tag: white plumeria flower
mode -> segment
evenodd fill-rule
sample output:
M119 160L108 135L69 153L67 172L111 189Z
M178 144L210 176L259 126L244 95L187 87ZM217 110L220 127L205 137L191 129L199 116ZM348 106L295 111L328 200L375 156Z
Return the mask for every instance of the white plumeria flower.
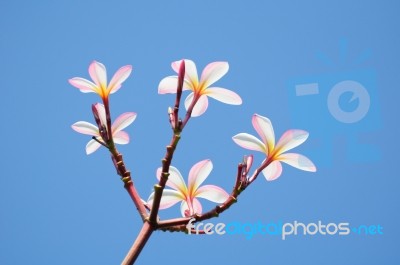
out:
M136 118L137 114L132 112L128 112L120 115L115 121L112 125L112 134L114 143L119 144L129 144L129 136L126 132L122 130L131 124ZM78 121L71 126L76 131L83 134L90 135L96 137L97 141L93 139L89 141L86 147L86 152L88 155L96 151L101 145L98 141L99 141L105 144L100 134L99 129L97 126L85 121ZM97 103L95 105L101 124L106 128L107 128L105 109L103 104Z
M213 167L211 160L203 160L194 165L190 170L188 182L188 188L181 174L177 168L170 166L169 177L166 185L173 189L164 189L163 192L160 204L160 209L165 209L170 207L181 201L181 212L182 216L187 217L197 213L198 214L202 214L202 208L201 204L197 198L203 198L216 203L223 203L228 199L229 195L226 191L219 187L214 185L207 185L199 186L203 183L210 173ZM147 203L151 208L154 198L154 191L149 198ZM159 180L163 168L158 168L157 173L156 173Z
M132 70L132 66L128 65L121 67L114 75L111 80L109 84L107 84L107 73L106 68L101 62L93 61L90 65L88 70L93 82L86 79L80 77L76 77L69 79L69 83L74 86L78 88L81 92L86 93L94 92L98 94L104 100L108 99L109 94L112 94L119 90L122 84L129 76Z
M244 148L251 150L263 152L266 156L266 160L270 163L262 172L268 181L276 180L282 173L282 166L280 162L284 162L301 170L315 172L317 167L305 156L295 153L284 153L296 147L305 142L308 137L308 132L301 130L296 130L294 129L286 131L275 146L275 137L272 125L269 119L255 113L252 118L252 123L254 128L257 132L261 139L261 140L252 135L245 133L239 133L233 137L234 142Z
M185 59L185 76L183 90L191 90L192 92L187 97L185 101L185 106L187 110L194 99L197 100L192 112L191 116L195 117L203 114L206 110L208 106L208 97L210 97L227 104L238 105L242 104L242 98L234 92L224 88L214 87L209 87L225 75L229 68L229 64L226 62L214 62L207 65L204 69L199 82L198 78L197 69L195 64L192 60ZM177 93L178 76L169 76L161 80L158 89L158 94ZM173 70L178 74L181 61L176 61L171 64Z

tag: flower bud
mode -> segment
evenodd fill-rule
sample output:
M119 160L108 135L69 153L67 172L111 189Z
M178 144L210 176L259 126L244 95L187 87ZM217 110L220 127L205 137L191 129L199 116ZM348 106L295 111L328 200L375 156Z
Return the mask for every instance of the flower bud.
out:
M168 111L169 119L171 125L174 130L175 128L175 115L173 109L170 107L168 107Z
M249 172L253 162L253 155L248 155L250 156L245 156L244 160L245 160L244 162L246 166L246 174L248 174L248 172Z
M92 104L92 110L94 117L94 118L99 129L99 133L104 142L104 143L108 143L109 139L107 128L106 124L103 124L102 120L100 117L99 111L98 109L99 103L95 103L97 104Z

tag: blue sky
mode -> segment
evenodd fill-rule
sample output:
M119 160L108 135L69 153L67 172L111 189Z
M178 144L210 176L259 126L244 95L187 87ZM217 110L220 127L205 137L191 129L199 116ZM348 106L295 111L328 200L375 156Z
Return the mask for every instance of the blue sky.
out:
M400 61L399 6L398 1L311 1L270 3L259 1L43 1L1 1L0 6L0 66L2 81L1 128L2 150L0 186L0 264L119 264L130 247L141 226L140 220L113 167L105 149L88 156L83 151L88 138L73 131L70 125L79 120L93 121L90 106L100 99L93 94L83 94L68 84L67 79L77 76L88 77L87 68L92 60L97 60L105 64L110 74L125 64L133 65L133 72L120 91L111 97L113 118L126 111L138 112L137 120L127 130L131 137L131 144L118 148L124 155L140 194L147 199L156 180L155 173L171 135L166 114L167 107L173 104L174 96L157 94L158 82L171 73L170 62L183 58L194 59L199 69L214 61L229 61L230 71L217 85L236 91L243 99L243 106L230 106L212 100L206 113L190 122L183 135L173 163L186 177L193 164L207 158L213 160L214 168L207 182L230 190L233 184L236 165L248 151L234 144L230 137L240 132L255 134L251 124L251 115L258 113L271 119L277 136L292 127L310 131L310 139L296 150L312 159L318 167L317 173L303 172L285 165L282 177L271 183L261 177L239 198L239 202L213 222L250 224L275 222L334 223L349 222L351 229L363 225L382 225L383 235L292 236L283 241L277 236L258 234L248 240L244 235L202 236L155 232L136 264L154 264L158 261L168 264L203 264L211 259L226 264L399 264L400 256L397 248L398 228L399 177L396 169L399 129L396 123L399 106ZM334 117L335 110L329 110L329 102L346 113L355 112L366 98L347 92L334 102L330 93L341 82L351 80L361 85L369 96L369 107L360 121L345 124ZM295 96L296 85L317 84L320 94L307 97ZM179 216L179 207L160 212L162 218ZM255 164L262 162L262 155L255 153ZM214 206L205 202L205 208Z

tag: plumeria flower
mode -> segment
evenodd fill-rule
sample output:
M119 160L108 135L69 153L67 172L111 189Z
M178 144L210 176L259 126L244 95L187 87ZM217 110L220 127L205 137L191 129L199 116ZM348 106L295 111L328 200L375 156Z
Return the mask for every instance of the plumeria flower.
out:
M96 61L93 61L90 65L88 70L93 82L86 79L80 77L76 77L69 79L69 83L74 86L78 88L81 92L86 93L92 92L96 93L104 100L108 98L109 94L112 94L119 90L122 84L129 76L132 70L132 66L128 65L121 67L114 75L111 80L109 84L107 84L107 75L106 68L103 64Z
M202 115L206 110L208 106L208 97L210 97L227 104L238 105L242 104L242 98L234 92L223 88L215 87L209 87L225 75L229 68L229 64L226 62L214 62L207 65L204 69L201 75L200 82L198 79L197 69L195 64L193 61L185 59L185 77L183 90L191 90L192 92L187 97L185 101L185 106L187 110L194 99L197 102L194 107L191 115L194 117ZM161 80L158 89L158 94L176 93L177 91L178 76L169 76ZM181 61L176 61L171 64L173 70L178 74Z
M301 130L296 130L294 129L286 131L275 146L275 137L272 125L269 119L255 113L252 118L252 123L254 128L260 136L261 140L252 135L245 133L240 133L234 136L233 139L235 143L244 148L251 150L263 152L266 156L267 163L270 163L262 172L268 181L276 180L282 173L282 166L280 162L284 162L301 170L315 172L317 167L306 157L302 155L294 153L284 153L296 147L305 142L308 137L308 132Z
M160 204L160 209L165 209L170 207L181 201L181 212L182 216L187 217L196 213L201 215L202 211L202 207L201 204L197 198L203 198L218 203L224 203L229 196L229 194L220 187L212 185L207 185L199 186L203 183L210 173L213 167L211 160L203 160L194 165L190 170L188 182L188 187L185 183L181 174L177 168L170 166L169 177L166 185L173 189L164 189ZM154 197L154 191L148 199L148 205L151 207ZM159 180L162 170L160 167L157 171L157 177Z
M94 152L101 146L100 142L106 145L106 144L98 127L88 122L82 121L78 121L72 125L72 129L80 133L96 137L96 141L95 139L90 140L86 146L86 152L88 155ZM112 125L111 131L114 143L119 144L125 144L129 143L129 136L126 132L122 130L131 124L136 118L136 113L131 112L127 112L119 116ZM103 128L107 129L106 117L104 105L97 103L94 106L95 109L101 124Z

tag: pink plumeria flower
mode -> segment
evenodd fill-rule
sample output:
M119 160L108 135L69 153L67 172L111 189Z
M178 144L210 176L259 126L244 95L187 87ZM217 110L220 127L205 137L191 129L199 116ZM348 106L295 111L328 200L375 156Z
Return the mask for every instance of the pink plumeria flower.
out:
M213 167L211 160L203 160L194 165L191 169L189 175L188 188L181 174L177 168L170 166L169 177L166 185L173 189L164 189L160 205L160 209L165 209L170 207L181 201L181 212L182 216L187 217L196 213L201 215L202 211L202 207L201 204L197 198L203 198L218 203L224 203L230 195L220 187L212 185L207 185L199 186L203 183L210 173ZM151 208L154 198L154 192L150 196L147 203ZM160 179L161 171L161 167L157 171L157 178Z
M224 88L214 87L209 87L225 75L229 68L229 64L226 62L214 62L207 65L204 69L199 82L198 78L197 69L195 64L193 61L185 59L185 77L183 90L191 90L192 92L187 97L185 101L185 106L187 110L194 99L197 101L193 109L191 116L195 117L203 114L206 110L208 106L208 97L210 97L227 104L238 105L242 104L242 98L234 92ZM161 80L158 89L158 94L176 93L177 91L178 76L169 76ZM181 61L176 61L171 64L173 70L178 74Z
M131 124L136 118L136 113L131 112L127 112L119 116L112 125L111 129L114 143L119 144L129 144L129 136L126 132L122 130ZM100 134L99 129L97 126L85 121L78 121L72 125L72 129L80 133L96 137L97 141L93 139L89 141L86 147L86 152L88 155L96 151L101 145L98 141L99 141L105 144ZM97 103L93 106L96 108L101 124L107 129L106 117L104 105Z
M111 80L109 84L107 84L107 75L106 68L101 62L93 61L90 65L88 70L93 82L86 79L80 77L76 77L69 79L69 83L74 86L78 88L81 92L86 93L92 92L96 93L104 100L108 99L109 94L112 94L119 90L122 84L129 76L132 70L132 66L128 65L121 67L114 75Z
M263 152L266 156L266 161L271 162L262 172L268 181L276 180L282 173L282 166L280 162L284 162L301 170L315 172L317 167L306 157L302 155L294 153L284 153L296 147L305 142L308 137L308 132L301 130L296 130L294 129L286 131L275 146L275 137L272 125L269 119L255 113L252 118L252 123L254 128L260 136L261 140L252 135L245 133L240 133L234 136L233 137L234 142L244 148L251 150Z

